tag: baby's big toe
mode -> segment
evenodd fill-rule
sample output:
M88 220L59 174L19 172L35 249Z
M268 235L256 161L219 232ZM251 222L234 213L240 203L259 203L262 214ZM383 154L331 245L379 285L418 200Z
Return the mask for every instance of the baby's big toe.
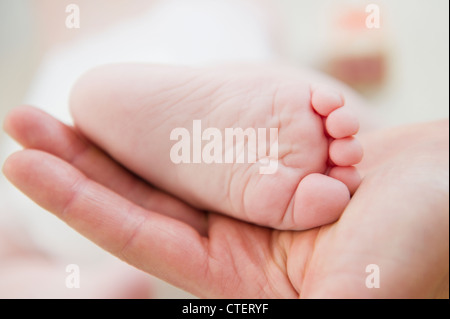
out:
M320 174L311 174L304 177L300 182L294 196L294 203L292 209L286 213L292 214L293 228L299 230L312 228L328 224L337 220L344 210L350 199L350 194L346 185L342 182L334 178Z

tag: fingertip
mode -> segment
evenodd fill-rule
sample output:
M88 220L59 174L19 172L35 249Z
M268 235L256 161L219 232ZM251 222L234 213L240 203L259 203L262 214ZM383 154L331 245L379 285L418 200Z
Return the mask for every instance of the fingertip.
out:
M11 109L13 110L8 111L4 118L2 125L2 129L9 135L12 136L15 119L18 117L17 113L19 113L21 108L23 108L20 106L18 107Z
M12 184L17 185L17 184L20 180L19 174L17 174L24 171L26 172L25 166L23 162L24 160L24 150L20 150L9 155L2 165L2 172L3 174Z
M14 154L9 155L7 158L4 162L2 166L2 172L5 177L9 180L9 175L11 167L11 156Z
M33 116L36 115L39 110L37 108L27 105L21 105L14 108L7 113L4 119L2 127L5 132L11 137L16 140L18 140L20 136L21 132L23 132L30 122L33 123Z

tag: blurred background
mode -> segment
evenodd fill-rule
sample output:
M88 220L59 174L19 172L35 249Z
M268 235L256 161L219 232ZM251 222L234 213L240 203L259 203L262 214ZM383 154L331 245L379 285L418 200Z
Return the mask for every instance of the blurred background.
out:
M0 121L15 106L25 103L37 106L70 124L67 101L71 85L84 71L98 64L114 62L145 62L202 65L234 61L287 63L295 67L313 67L347 83L368 100L372 112L383 127L449 117L449 4L447 0L370 1L332 0L108 0L0 0ZM0 175L0 297L127 297L127 291L139 286L133 282L150 281L150 289L139 288L142 297L165 298L193 297L154 278L133 271L93 245L24 197ZM23 255L35 250L51 261L31 269L4 266L16 247ZM79 264L81 273L91 284L69 293L64 284L66 264ZM0 136L0 163L18 147L1 131ZM116 295L98 288L100 286L123 291ZM33 284L36 277L47 278L44 284Z

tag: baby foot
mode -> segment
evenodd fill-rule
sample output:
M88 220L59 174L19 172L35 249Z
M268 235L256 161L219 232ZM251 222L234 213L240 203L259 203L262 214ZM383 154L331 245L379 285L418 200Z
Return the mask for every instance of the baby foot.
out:
M84 76L76 85L72 93L71 108L75 123L81 132L125 166L154 185L175 195L198 208L220 212L244 220L273 228L302 230L334 222L340 216L361 180L354 166L362 159L362 148L353 136L359 129L358 120L345 105L342 95L330 88L269 70L198 69L144 65L114 65L95 69ZM239 145L227 142L227 133L239 131L247 133ZM231 156L226 155L231 145L234 149ZM257 150L254 143L257 138Z

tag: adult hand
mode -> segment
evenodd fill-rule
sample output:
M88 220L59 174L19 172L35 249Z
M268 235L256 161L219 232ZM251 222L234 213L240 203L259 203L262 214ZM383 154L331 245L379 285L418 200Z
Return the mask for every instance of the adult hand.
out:
M301 232L272 230L243 222L214 213L199 211L156 189L129 172L79 135L76 130L33 108L23 107L12 110L5 122L5 130L26 148L8 157L3 168L5 174L16 186L37 203L53 213L82 234L113 254L130 264L200 297L219 298L301 298L443 297L448 296L448 122L399 129L362 138L369 161L361 163L364 179L341 218L333 224ZM380 288L368 288L366 267L373 263L379 268Z

